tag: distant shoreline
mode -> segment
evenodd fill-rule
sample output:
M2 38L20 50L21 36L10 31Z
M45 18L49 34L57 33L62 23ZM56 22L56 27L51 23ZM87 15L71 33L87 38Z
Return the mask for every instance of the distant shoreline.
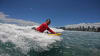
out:
M62 27L57 27L57 28L65 30L78 31L82 31L95 32L100 32L100 23L80 23L82 24L77 24L69 25Z

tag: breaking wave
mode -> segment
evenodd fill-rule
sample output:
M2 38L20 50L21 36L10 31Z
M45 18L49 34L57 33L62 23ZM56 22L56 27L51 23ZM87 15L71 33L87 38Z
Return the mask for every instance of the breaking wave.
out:
M31 29L32 26L20 26L13 24L6 24L0 23L0 45L1 49L0 47L0 53L2 53L2 55L0 56L5 55L3 56L8 56L14 54L12 53L11 52L14 52L19 53L17 52L24 54L26 54L32 49L37 52L48 51L51 47L52 49L55 44L56 43L62 40L59 36L49 36L45 33L41 33L37 32L36 31ZM6 48L6 52L5 50ZM10 53L9 55L9 51Z

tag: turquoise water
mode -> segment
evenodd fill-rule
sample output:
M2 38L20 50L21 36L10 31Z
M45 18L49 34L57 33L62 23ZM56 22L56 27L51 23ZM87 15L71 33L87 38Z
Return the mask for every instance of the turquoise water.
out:
M88 32L74 31L64 31L62 37L61 35L62 40L54 44L55 45L51 47L53 48L49 48L49 50L43 51L42 52L36 51L35 50L31 48L27 53L27 54L22 53L20 50L20 48L15 48L16 46L14 43L9 41L5 42L3 42L0 38L0 55L3 56L100 56L100 33L98 32Z
M81 32L75 31L65 31L63 37L64 35L64 41L63 39L65 49L63 51L64 56L68 55L69 56L100 56L100 33L96 32L83 32L79 31Z

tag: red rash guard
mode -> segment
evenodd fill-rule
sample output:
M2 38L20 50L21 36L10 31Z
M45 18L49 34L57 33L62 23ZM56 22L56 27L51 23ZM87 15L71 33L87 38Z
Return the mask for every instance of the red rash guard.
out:
M52 33L55 34L55 32L48 27L47 23L44 23L42 24L38 27L35 29L40 32L45 32L43 31L47 30Z

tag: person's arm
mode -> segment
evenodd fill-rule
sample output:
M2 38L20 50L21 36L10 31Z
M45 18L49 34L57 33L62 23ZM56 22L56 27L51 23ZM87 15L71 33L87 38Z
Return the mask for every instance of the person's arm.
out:
M48 27L48 29L47 30L52 33L55 34L57 33L55 32Z

